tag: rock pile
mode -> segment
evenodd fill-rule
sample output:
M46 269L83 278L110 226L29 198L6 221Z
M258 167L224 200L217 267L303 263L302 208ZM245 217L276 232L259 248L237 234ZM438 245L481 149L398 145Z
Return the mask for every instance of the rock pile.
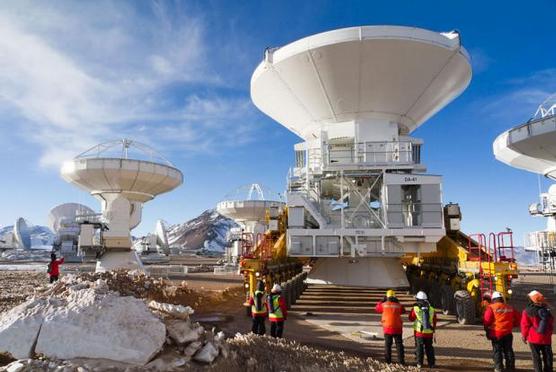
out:
M224 368L235 371L246 371L277 370L287 372L298 372L337 371L341 372L356 371L370 372L381 371L403 372L410 371L420 371L415 367L386 364L370 358L365 359L348 355L342 352L334 352L310 347L285 339L276 339L266 336L258 336L251 334L238 334L233 338L228 339L227 344L230 349L228 358L220 361L211 368L215 370Z
M89 274L78 276L68 275L45 291L39 292L25 302L0 316L0 352L6 352L18 359L29 359L33 370L41 370L36 357L42 355L50 362L80 358L109 360L143 367L163 350L172 349L181 356L179 363L188 363L192 360L203 363L211 363L225 349L223 333L214 334L188 318L193 312L192 307L159 302L151 300L148 305L140 298L172 296L191 293L185 286L172 286L160 280L151 278L144 275L114 272L93 275ZM148 367L154 370L161 369L155 366L160 363L155 360L155 364ZM26 363L18 360L20 367ZM122 296L131 294L136 296Z
M166 337L166 329L161 320L151 313L141 300L129 296L123 297L108 290L106 283L101 280L91 283L67 275L64 282L59 283L43 295L35 297L5 313L0 318L0 351L6 351L18 359L29 358L36 354L43 354L55 359L66 359L78 357L91 358L101 358L136 364L145 364L161 350Z
M163 302L171 302L171 300L194 294L194 291L188 288L186 283L182 281L179 285L175 285L171 282L162 278L154 278L143 273L136 271L117 270L101 273L84 273L79 276L83 281L94 282L99 279L105 281L110 290L118 293L123 296L130 296Z

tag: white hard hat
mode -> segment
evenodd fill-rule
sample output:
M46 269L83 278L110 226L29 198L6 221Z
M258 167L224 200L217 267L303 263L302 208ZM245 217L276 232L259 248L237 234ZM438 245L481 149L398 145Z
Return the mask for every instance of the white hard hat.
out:
M428 298L425 292L421 291L419 291L416 295L416 299L421 300L427 300Z
M492 294L491 299L493 300L499 298L503 298L502 294L500 292L496 291L495 290Z
M271 292L275 293L277 292L281 292L282 290L281 286L278 284L274 284L271 290Z

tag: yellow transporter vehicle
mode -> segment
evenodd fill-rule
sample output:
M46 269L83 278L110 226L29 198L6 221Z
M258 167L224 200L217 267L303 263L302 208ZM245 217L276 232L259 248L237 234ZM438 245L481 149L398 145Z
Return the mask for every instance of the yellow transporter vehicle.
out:
M302 270L302 263L297 259L287 257L286 244L287 209L277 211L272 208L266 211L266 219L268 230L258 238L256 246L252 246L248 243L253 240L246 236L243 240L245 243L241 253L240 266L239 270L244 277L244 284L246 295L245 305L249 316L250 313L249 300L256 289L256 284L258 280L264 280L267 292L275 283L282 284L295 277L297 278L296 282L303 282L298 277ZM289 288L285 288L285 295L289 297Z
M481 315L485 305L484 299L488 299L493 291L499 291L507 300L512 296L511 281L518 276L517 265L515 261L511 231L497 233L490 233L487 238L484 234L466 235L459 230L461 214L458 204L447 204L444 209L447 235L438 242L436 252L417 255L408 255L403 258L412 292L423 290L428 293L432 305L440 309L446 314L456 314L459 323L466 324L473 322Z

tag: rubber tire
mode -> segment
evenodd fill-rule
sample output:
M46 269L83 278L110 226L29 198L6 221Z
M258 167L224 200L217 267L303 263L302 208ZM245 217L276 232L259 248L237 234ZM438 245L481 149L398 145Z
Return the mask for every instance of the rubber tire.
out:
M468 324L472 324L476 321L475 306L469 292L463 290L459 290L455 292L454 297L456 305L456 315L458 323L464 325Z
M455 313L456 304L455 303L454 292L450 285L443 285L441 288L441 304L440 308L442 309L442 313L445 315L450 315Z
M442 294L440 288L437 286L432 286L429 292L429 301L433 307L438 308L442 307L441 306L441 296Z

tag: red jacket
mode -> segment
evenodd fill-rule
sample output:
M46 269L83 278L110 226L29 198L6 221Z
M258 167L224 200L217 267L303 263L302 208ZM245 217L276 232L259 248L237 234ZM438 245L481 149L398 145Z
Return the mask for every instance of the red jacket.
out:
M550 345L552 340L554 318L551 314L547 320L544 332L538 333L540 322L541 324L541 319L538 314L538 311L541 307L530 304L522 311L521 322L521 333L523 338L530 343L544 345Z
M420 338L433 338L433 333L422 333L415 330L414 331L414 336ZM409 315L409 320L413 322L417 319L415 312L413 307ZM433 316L433 327L435 330L437 321L436 311Z
M283 296L279 295L278 303L281 311L281 316L276 317L276 312L272 313L271 309L270 298L272 296L276 296L276 294L272 294L268 299L267 304L269 318L270 322L276 322L285 321L287 318L287 307Z
M383 302L378 302L376 305L375 310L377 313L382 314L381 321L383 328L384 334L391 335L395 335L402 334L403 330L403 326L402 315L405 314L405 310L403 306L398 302L394 301L387 301Z
M520 321L520 314L512 307L502 302L495 302L486 307L483 319L484 326L488 333L489 337L500 338L512 333L512 329L518 326Z
M50 268L49 276L59 276L60 273L59 266L64 263L64 259L63 257L60 259L49 262Z

